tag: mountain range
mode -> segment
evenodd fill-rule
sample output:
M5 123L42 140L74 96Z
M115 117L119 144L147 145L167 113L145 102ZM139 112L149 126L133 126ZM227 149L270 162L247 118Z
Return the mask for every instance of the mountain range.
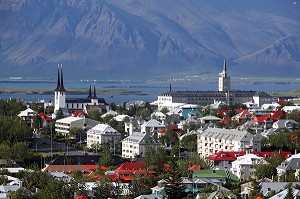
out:
M63 64L64 75L66 79L97 79L101 80L120 79L170 78L191 75L216 76L223 66L223 60L226 59L229 73L234 76L247 76L296 77L300 70L300 1L292 0L208 0L58 0L0 0L0 78L11 77L56 78L58 64Z

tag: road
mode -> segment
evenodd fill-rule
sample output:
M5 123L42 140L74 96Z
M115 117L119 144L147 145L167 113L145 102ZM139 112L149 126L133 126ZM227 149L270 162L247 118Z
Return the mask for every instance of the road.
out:
M87 154L91 155L95 155L96 153L91 152L87 152L83 150L80 150L70 146L67 144L58 142L54 140L52 141L52 148L51 146L51 140L52 139L43 137L44 138L37 138L35 139L35 143L33 144L32 149L33 151L41 153L47 156L50 156L56 154L64 155L62 154L69 155L83 155L87 153Z

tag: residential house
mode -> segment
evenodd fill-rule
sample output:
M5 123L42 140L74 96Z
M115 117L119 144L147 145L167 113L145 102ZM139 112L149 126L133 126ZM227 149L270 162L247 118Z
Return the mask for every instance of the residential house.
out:
M286 128L292 131L295 130L299 129L299 123L294 120L286 119L279 119L278 121L273 123L272 127L276 129L279 129Z
M18 118L19 117L29 125L31 125L33 123L33 119L36 114L36 112L32 110L32 109L28 107L26 110L22 111L18 114Z
M122 157L127 158L133 158L136 156L143 156L147 145L150 145L154 147L160 147L160 145L159 143L154 141L153 138L152 139L148 133L146 133L134 132L133 134L127 137L121 141L122 143Z
M288 189L286 189L269 198L270 199L285 199L288 192ZM300 190L298 189L293 188L293 199L299 199L300 197Z
M114 145L118 143L121 139L122 134L120 133L109 125L105 124L97 124L97 125L87 131L87 147L92 148L99 145L101 146L102 145L109 142L110 141L112 141Z
M222 119L215 116L210 116L212 115L208 116L205 116L201 118L200 119L201 123L204 124L212 122L216 122L221 120Z
M277 175L280 177L287 173L288 170L299 171L300 169L300 153L293 155L292 156L288 158L284 161L276 168L277 170Z
M300 112L300 106L285 106L281 109L284 111L288 113L290 113L294 111L296 111Z
M166 115L163 113L159 111L155 111L157 112L153 112L151 115L151 118L155 118L157 120L164 122L166 118Z
M52 118L47 116L45 113L41 112L37 115L40 117L41 121L41 126L45 127L43 126L49 126L52 120Z
M248 154L244 155L236 158L238 159L234 161L233 160L232 165L231 172L235 174L239 179L243 180L248 179L248 178L253 176L255 171L255 165L262 164L270 164L262 157L258 156L254 154Z
M125 122L125 131L128 135L132 135L134 131L135 132L141 132L141 126L147 121L141 117L136 117L138 118L130 118L128 122Z
M244 151L220 151L213 155L207 157L207 159L211 161L214 169L219 170L228 169L228 170L232 168L232 162L236 160L237 160L238 157L246 155L246 152ZM266 158L271 157L274 152L270 151L266 151L264 152L251 152L251 154L253 154L263 158ZM291 156L291 153L289 152L280 152L280 155L285 159Z
M101 122L87 118L75 117L71 116L69 117L68 117L56 120L55 126L55 130L56 132L66 136L67 135L69 135L70 131L74 128L79 128L85 131L86 131L92 128Z
M197 151L200 156L205 158L206 157L214 154L220 151L244 151L248 152L255 151L261 151L261 141L257 135L253 135L246 131L240 131L231 129L211 128L207 128L203 133L198 134L197 141Z
M237 121L239 123L243 123L248 121L253 117L253 113L252 115L248 110L245 110L233 116L232 119L233 120Z
M158 131L166 127L165 126L163 123L162 123L154 119L149 120L151 121L146 122L142 125L141 126L141 132L148 133L153 133L154 131Z
M229 182L233 184L238 184L239 182L239 178L231 172L227 170L194 170L193 173L193 178L195 178L203 180L210 184L216 185L217 186L221 186L227 182Z
M211 193L206 193L198 194L196 198L197 199L238 199L238 195L237 197L231 190L223 190L219 189Z

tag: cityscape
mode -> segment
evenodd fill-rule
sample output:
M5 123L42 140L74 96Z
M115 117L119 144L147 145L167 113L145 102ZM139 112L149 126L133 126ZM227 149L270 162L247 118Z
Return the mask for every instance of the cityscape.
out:
M69 98L67 89L64 85L63 67L59 65L57 69L57 81L53 90L53 102L31 102L13 98L1 101L1 139L6 141L1 143L1 160L2 198L94 198L209 198L213 196L232 198L274 198L282 194L295 193L299 179L299 140L299 98L289 96L274 96L262 91L231 90L231 78L225 59L219 77L216 91L186 91L173 90L171 82L167 91L157 96L157 100L150 102L137 99L119 104L109 103L97 93L96 86L91 84L87 90L87 96L80 98Z
M300 26L300 2L292 0L250 0L243 1L167 0L154 1L136 0L0 0L0 199L300 199L300 193Z

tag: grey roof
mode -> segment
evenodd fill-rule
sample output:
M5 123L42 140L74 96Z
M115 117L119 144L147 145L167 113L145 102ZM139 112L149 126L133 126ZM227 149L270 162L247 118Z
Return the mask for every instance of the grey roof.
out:
M145 143L147 138L148 139L151 137L146 133L134 132L133 134L123 139L122 142L126 141L127 142L138 143L142 143L144 141Z
M163 196L161 195L156 195L153 194L149 195L141 195L133 199L163 199Z
M273 190L275 190L277 192L279 190L284 190L286 185L290 182L262 182L261 184L260 182L261 188L261 190L264 196L268 195L269 192ZM293 182L293 184L298 184L299 186L300 182Z
M284 119L280 119L274 123L277 124L279 128L298 128L298 124L299 126L298 122L294 121L296 120ZM290 124L291 126L289 127L288 125Z
M213 138L218 139L232 140L239 141L250 141L253 137L254 136L250 133L246 131L241 131L230 129L213 128L209 128L204 131L204 132L200 134L201 136Z
M293 170L300 169L300 153L298 154L292 155L292 156L288 158L280 164L277 168L287 170L291 169Z
M286 189L284 190L279 193L278 193L275 195L269 198L270 199L285 199L286 196L288 192L288 189ZM293 188L293 195L294 197L292 198L298 198L300 195L300 191L297 189Z

